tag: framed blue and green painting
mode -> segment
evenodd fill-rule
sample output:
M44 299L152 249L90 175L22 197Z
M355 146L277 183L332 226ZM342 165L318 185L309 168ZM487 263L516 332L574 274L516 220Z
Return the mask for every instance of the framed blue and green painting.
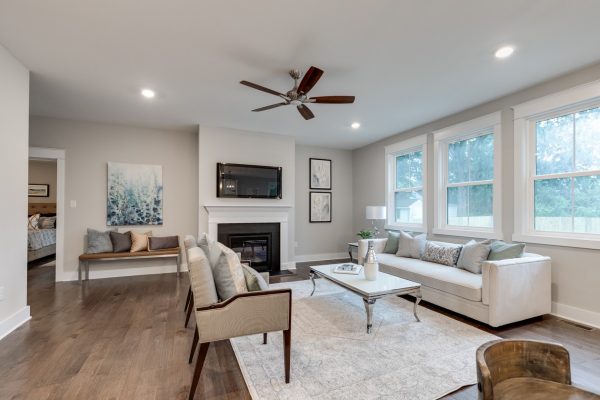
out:
M158 165L130 164L124 163L108 162L107 226L145 225L163 225L163 197L162 166Z

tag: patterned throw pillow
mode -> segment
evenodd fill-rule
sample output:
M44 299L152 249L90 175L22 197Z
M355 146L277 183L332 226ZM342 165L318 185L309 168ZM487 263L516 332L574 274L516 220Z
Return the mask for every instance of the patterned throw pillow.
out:
M29 217L28 218L28 229L33 230L38 230L39 228L38 223L39 225L40 214L34 214Z
M441 244L428 241L427 240L422 260L449 266L453 266L457 263L461 250L462 246L460 245L448 243Z

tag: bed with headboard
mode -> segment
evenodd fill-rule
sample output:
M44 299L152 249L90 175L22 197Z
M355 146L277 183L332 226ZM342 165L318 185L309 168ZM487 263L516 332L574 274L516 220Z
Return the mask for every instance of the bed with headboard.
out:
M28 203L28 262L36 260L56 253L56 203Z

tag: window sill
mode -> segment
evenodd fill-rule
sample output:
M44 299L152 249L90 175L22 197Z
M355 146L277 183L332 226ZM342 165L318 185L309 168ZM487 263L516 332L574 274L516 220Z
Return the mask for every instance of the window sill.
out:
M600 250L600 240L595 239L579 238L549 235L531 234L523 234L515 233L512 237L513 241L523 242L527 243L548 245L579 248L593 249Z
M485 231L465 229L439 228L435 228L431 231L435 234L451 236L457 236L471 238L494 239L503 239L502 234L498 232L490 231Z
M427 230L424 226L420 225L398 225L386 224L383 229L390 230L400 231L415 232L427 232Z

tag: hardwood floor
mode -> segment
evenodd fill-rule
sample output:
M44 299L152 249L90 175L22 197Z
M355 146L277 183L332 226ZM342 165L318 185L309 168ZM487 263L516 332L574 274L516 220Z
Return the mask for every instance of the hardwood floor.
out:
M54 284L54 271L51 266L29 269L28 298L33 319L0 342L0 399L161 399L186 399L193 368L186 362L193 335L193 328L185 329L183 307L188 286L186 274L178 278L173 274L95 280L81 284L74 282ZM516 324L496 330L429 304L424 306L502 337L518 337L554 341L564 344L571 353L573 383L589 390L600 392L600 330L588 329L551 317ZM197 393L196 399L250 399L229 341L223 341L210 346ZM272 283L304 279L308 278L308 263L298 264L297 274L272 277ZM477 399L476 387L472 386L448 395L449 400Z

